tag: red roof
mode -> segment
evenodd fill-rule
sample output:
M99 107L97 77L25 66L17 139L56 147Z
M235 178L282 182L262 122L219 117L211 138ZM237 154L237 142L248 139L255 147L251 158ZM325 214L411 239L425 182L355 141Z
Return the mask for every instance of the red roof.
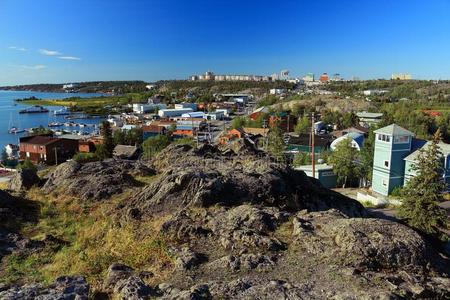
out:
M37 135L39 136L25 137L24 137L20 139L20 143L24 143L43 146L51 144L58 141L58 139L53 137L47 136L43 136Z

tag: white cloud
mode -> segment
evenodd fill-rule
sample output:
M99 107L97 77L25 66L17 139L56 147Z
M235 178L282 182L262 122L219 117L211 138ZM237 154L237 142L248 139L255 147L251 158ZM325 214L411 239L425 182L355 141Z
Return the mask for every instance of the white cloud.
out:
M23 66L19 66L22 68L32 70L41 70L46 68L46 66L44 65L21 65Z
M60 56L57 58L65 60L77 60L77 61L81 60L81 58L72 56Z
M61 53L57 51L44 49L40 49L39 52L40 53L43 55L52 56L57 56L61 55Z
M22 47L13 46L9 46L11 47L7 47L12 50L23 51L21 52L27 51L27 49Z

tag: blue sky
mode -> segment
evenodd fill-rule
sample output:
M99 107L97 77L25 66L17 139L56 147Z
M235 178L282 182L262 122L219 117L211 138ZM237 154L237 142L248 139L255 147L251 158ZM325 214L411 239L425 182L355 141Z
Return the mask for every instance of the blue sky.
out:
M82 0L72 1L50 0L0 0L0 85L46 82L137 79L149 81L161 79L185 78L189 75L211 70L217 73L262 74L269 75L282 69L289 69L294 77L310 72L318 75L323 72L338 73L348 78L355 76L362 78L388 78L392 72L409 72L416 78L450 78L450 0L387 0L321 1L285 0L281 1L227 0Z

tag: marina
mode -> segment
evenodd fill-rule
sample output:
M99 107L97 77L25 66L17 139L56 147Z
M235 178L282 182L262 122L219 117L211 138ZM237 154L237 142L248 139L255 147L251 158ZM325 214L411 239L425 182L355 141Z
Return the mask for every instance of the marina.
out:
M104 119L100 116L87 116L80 112L71 112L66 107L58 106L40 106L45 110L41 112L41 108L38 109L32 106L13 101L16 99L28 98L34 96L40 99L62 99L70 97L91 97L98 94L84 94L78 93L74 94L66 93L49 93L22 91L0 91L0 147L2 148L8 144L18 144L19 138L27 135L35 130L45 128L53 131L55 135L66 134L87 135L98 131L98 124ZM29 112L30 111L39 111L39 113ZM27 113L21 112L25 110Z

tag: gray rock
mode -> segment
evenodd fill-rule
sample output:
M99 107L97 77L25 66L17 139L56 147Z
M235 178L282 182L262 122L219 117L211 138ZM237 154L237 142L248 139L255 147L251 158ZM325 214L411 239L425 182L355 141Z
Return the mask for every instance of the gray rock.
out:
M139 192L130 199L130 206L138 208L145 215L152 216L156 214L173 213L191 207L209 207L217 204L227 206L234 206L245 203L263 204L289 210L307 209L312 210L323 210L335 207L350 216L361 216L366 215L366 211L359 203L324 188L317 182L308 178L304 173L272 162L268 157L260 157L250 153L235 154L228 152L222 152L213 146L205 146L198 149L194 149L186 145L172 145L167 148L153 160L154 169L160 174L154 181Z
M0 292L0 299L11 300L34 300L32 299L41 300L87 300L89 293L89 286L84 277L78 276L64 276L58 278L55 283L47 287L40 284L29 284L21 286L16 286Z
M156 295L155 291L145 284L141 278L133 276L126 279L122 279L117 282L114 288L114 293L119 296L120 299L127 300L148 299L152 296Z
M31 169L22 169L15 173L15 174L11 179L8 184L8 189L14 191L18 192L27 190L34 186L35 186L39 185L40 181L40 179L35 170Z
M261 208L248 205L242 205L228 210L224 209L218 213L210 220L208 225L214 234L219 237L220 242L225 249L251 248L271 250L283 249L283 244L277 239L268 235L268 233L275 230L278 224L285 220L289 214L279 212L279 208Z
M189 270L195 267L205 260L204 256L201 255L191 250L187 247L184 247L180 250L173 248L171 250L172 255L175 257L175 267L179 270L184 271Z
M141 163L134 161L130 161L118 159L108 159L108 160L93 162L82 164L72 161L67 162L60 165L51 173L47 177L47 179L42 189L47 193L64 189L64 192L77 196L86 201L93 200L100 200L108 198L113 195L121 193L126 189L131 187L138 186L131 174L150 174L151 170L146 167Z
M126 279L132 276L134 272L134 269L126 265L118 263L113 263L115 264L110 265L108 269L106 277L103 284L103 288L107 290L113 290L118 281L125 279Z
M223 269L225 268L235 272L238 271L244 270L246 271L255 269L260 271L263 270L269 270L276 264L270 257L266 255L256 254L243 254L241 255L229 255L212 262L208 266L208 268L219 269Z
M411 229L401 224L382 219L358 218L349 218L336 211L327 211L329 212L312 213L295 218L293 235L297 238L298 243L305 247L311 254L326 258L344 265L373 270L384 269L420 269L425 267L430 255L426 243L421 236Z

